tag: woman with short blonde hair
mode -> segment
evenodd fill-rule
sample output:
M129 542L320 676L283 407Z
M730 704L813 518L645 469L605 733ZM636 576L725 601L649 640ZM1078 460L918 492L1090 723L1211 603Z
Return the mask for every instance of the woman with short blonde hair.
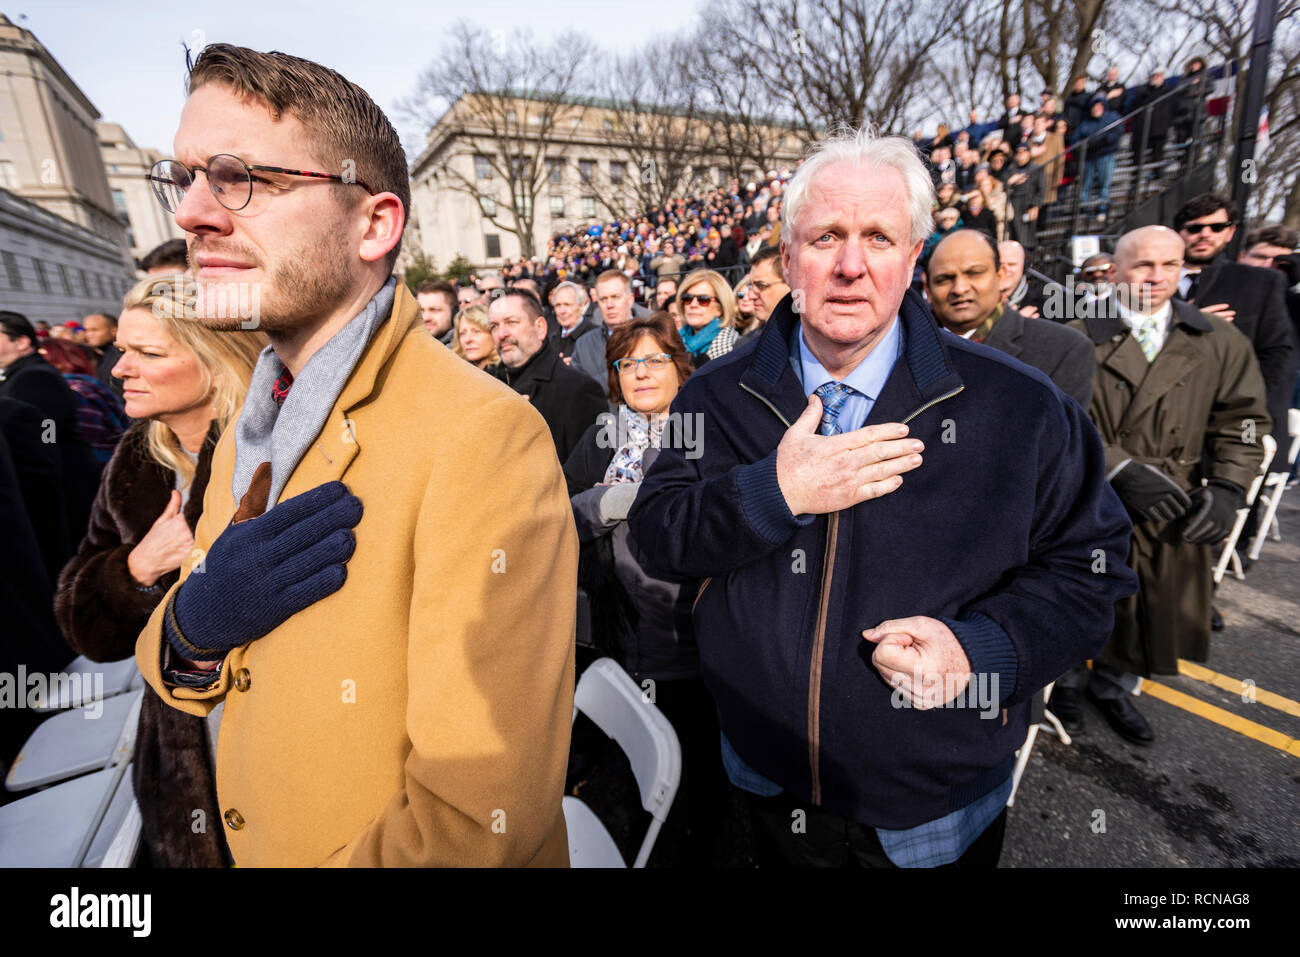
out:
M500 365L500 356L489 326L489 314L486 306L473 305L459 310L453 321L453 331L452 351L458 356L483 371L495 374L492 370Z

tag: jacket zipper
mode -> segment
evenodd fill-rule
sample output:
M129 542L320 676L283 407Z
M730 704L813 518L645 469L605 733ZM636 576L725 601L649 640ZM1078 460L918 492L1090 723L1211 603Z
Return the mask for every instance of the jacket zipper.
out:
M820 702L821 676L830 593L838 534L839 511L830 516L820 589L809 680L808 711L807 717L811 782L811 804L821 806L820 757ZM905 424L931 407L962 392L965 386L959 386L953 390L932 400L914 411L901 421ZM742 383L740 387L762 401L789 428L790 424L769 401ZM701 596L707 581L700 591Z

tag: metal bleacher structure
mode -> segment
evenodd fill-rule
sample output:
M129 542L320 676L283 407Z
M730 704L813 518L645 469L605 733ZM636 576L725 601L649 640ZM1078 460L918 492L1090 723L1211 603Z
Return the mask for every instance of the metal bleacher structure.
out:
M1188 93L1181 83L1139 109L1126 114L1092 136L1066 147L1057 157L1064 156L1067 181L1059 187L1056 201L1042 209L1035 241L1027 251L1027 259L1040 274L1063 283L1077 265L1071 260L1072 239L1077 236L1097 236L1102 251L1111 251L1117 238L1130 230L1152 224L1171 225L1175 211L1193 195L1216 190L1218 168L1233 145L1231 98L1213 95L1225 76L1231 83L1235 75L1234 64L1224 64L1205 71L1206 79L1199 84L1189 140L1179 142L1172 128L1160 159L1147 158L1153 116L1170 108ZM1089 148L1117 125L1125 131L1118 150L1107 215L1104 221L1082 207L1080 195ZM1139 165L1134 156L1140 156L1148 161Z

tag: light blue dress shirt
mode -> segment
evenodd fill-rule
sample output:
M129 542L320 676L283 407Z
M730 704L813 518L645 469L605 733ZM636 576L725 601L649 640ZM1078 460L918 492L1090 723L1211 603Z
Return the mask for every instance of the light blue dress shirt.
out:
M1010 794L1012 779L1009 775L1005 782L963 809L910 829L894 830L876 828L876 833L887 856L898 867L934 867L954 862L1001 813ZM851 431L863 426L904 348L905 340L901 319L897 318L875 349L841 382L854 390L846 399L836 420L842 431ZM721 744L723 763L732 785L762 797L773 797L783 792L781 786L765 778L746 764L723 734ZM790 362L808 397L824 383L835 381L816 358L806 343L801 327L799 335L794 337L790 351Z

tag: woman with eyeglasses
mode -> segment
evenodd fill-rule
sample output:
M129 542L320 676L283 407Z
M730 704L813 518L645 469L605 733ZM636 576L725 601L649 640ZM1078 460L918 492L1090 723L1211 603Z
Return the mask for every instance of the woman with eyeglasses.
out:
M180 276L145 278L126 294L115 341L122 354L112 373L124 382L125 412L136 420L123 436L106 467L85 536L75 557L63 568L55 597L55 616L70 646L94 661L117 661L133 656L136 640L160 600L177 580L182 563L190 558L217 439L241 407L258 354L268 342L261 332L215 332L193 318L188 280ZM133 768L133 788L142 818L143 843L153 867L218 867L230 864L215 793L214 757L205 720L169 707L146 685L140 714ZM194 830L197 810L203 811L206 828Z
M589 428L564 464L580 542L579 581L590 599L594 651L579 647L579 672L597 653L613 656L670 720L682 746L683 772L674 807L659 843L666 848L679 844L691 861L671 862L708 864L726 793L715 707L700 677L698 651L690 617L695 588L652 578L641 569L630 547L626 519L644 476L662 444L670 405L693 368L666 312L657 312L647 318L633 319L613 330L606 348L610 400L618 411ZM690 449L703 438L692 419L670 433ZM591 757L581 736L574 743L575 758Z
M693 365L697 369L709 360L724 355L733 349L739 337L735 329L738 312L738 306L735 295L722 275L712 270L700 269L689 273L681 283L676 300L683 322L679 333Z

